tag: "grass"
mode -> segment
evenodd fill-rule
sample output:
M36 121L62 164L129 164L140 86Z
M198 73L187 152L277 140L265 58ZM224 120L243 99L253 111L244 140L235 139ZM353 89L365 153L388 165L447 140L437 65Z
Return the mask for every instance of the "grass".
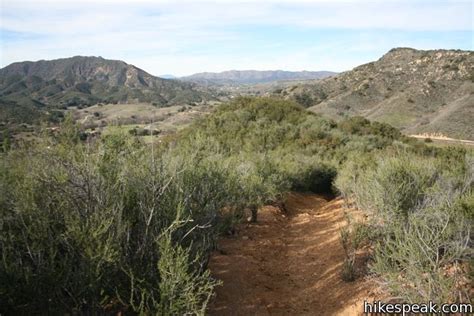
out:
M369 119L374 119L381 122L388 124L392 126L402 127L406 127L411 126L411 125L416 123L417 118L414 114L410 114L409 115L410 111L392 111L391 113L387 111L385 111L381 114L375 115L373 117L369 117Z
M112 104L96 105L83 109L76 109L71 111L77 120L87 127L102 130L106 133L109 128L118 126L127 130L137 126L143 127L151 124L154 129L163 131L167 133L171 132L175 132L182 129L190 124L196 119L211 112L218 103L213 102L208 105L203 105L191 107L179 105L161 108L153 105L144 103L132 104Z
M114 104L94 105L77 111L79 121L84 120L87 118L93 121L97 121L104 120L110 123L122 119L131 119L134 115L139 120L146 120L151 121L154 115L159 118L170 113L178 112L179 106L175 106L163 108L160 108L151 104L143 103L138 103L136 104ZM100 114L100 118L94 118L92 114L96 112Z

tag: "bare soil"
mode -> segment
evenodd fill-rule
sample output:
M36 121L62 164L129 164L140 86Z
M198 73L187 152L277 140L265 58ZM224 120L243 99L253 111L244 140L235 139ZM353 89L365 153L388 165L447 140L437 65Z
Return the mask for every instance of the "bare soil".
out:
M286 212L271 206L263 207L259 212L259 219L257 224L244 224L240 226L235 236L223 238L219 241L218 250L211 255L210 268L214 277L223 281L224 285L217 288L217 293L209 308L209 315L361 315L364 300L373 300L381 294L374 281L362 275L352 282L346 282L341 279L341 270L345 255L340 240L340 230L346 223L341 199L329 200L319 195L309 194L293 193L288 196L286 204Z
M428 138L432 140L437 141L449 143L455 143L465 145L469 145L474 146L474 141L472 140L457 139L438 134L433 134L425 133L427 134L410 135L408 136L420 139L426 139Z

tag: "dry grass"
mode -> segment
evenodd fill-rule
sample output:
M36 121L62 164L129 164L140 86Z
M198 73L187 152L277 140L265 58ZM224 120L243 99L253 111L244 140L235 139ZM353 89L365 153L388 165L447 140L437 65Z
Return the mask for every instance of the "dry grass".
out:
M216 102L211 102L208 104L191 107L191 106L180 105L161 108L148 103L124 104L114 104L96 105L86 108L73 110L74 115L78 122L89 128L98 128L103 131L107 132L107 130L119 128L128 130L136 127L150 129L159 130L165 133L170 133L175 132L187 126L196 119L210 113L220 103Z

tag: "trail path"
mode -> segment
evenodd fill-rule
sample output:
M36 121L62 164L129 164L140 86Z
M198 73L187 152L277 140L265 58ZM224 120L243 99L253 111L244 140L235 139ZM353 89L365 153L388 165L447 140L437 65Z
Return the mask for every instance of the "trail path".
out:
M209 309L209 315L360 315L364 299L373 299L376 295L375 284L362 277L353 282L345 282L339 277L344 258L344 254L340 241L340 229L345 223L341 200L326 201L321 195L292 193L286 202L287 212L283 213L277 208L269 206L262 208L259 212L259 223L250 225L246 224L241 227L236 237L222 238L219 243L219 249L211 256L210 267L213 277L223 280L224 285L217 289L217 294Z
M441 141L451 143L456 143L461 144L474 146L474 141L472 140L467 140L450 138L445 136L440 136L428 134L422 134L420 135L410 135L408 136L420 139L424 139L431 138L429 139L434 140Z

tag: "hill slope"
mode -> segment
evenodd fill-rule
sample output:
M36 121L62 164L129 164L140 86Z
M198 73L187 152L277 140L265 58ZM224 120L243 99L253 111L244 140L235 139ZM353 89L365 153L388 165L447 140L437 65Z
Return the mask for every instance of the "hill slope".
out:
M370 119L388 123L410 133L435 132L454 137L474 139L474 59L474 51L438 50L425 51L406 48L397 48L390 51L377 61L362 65L333 77L284 89L279 94L288 98L293 98L313 111L325 114L336 119L346 116L361 115Z
M35 109L44 107L49 108L59 108L67 106L95 104L101 102L113 103L152 102L163 106L191 102L198 102L209 96L205 93L197 90L192 84L155 77L134 66L118 60L109 60L98 57L90 57L74 56L76 57L46 61L14 63L0 70L0 105L12 104L16 103L19 107L28 107Z
M297 71L297 72L278 70L261 71L253 70L244 70L240 71L236 70L226 71L217 73L209 72L199 73L180 78L181 80L207 84L247 84L264 83L285 80L298 80L321 79L334 75L337 73L326 71Z

